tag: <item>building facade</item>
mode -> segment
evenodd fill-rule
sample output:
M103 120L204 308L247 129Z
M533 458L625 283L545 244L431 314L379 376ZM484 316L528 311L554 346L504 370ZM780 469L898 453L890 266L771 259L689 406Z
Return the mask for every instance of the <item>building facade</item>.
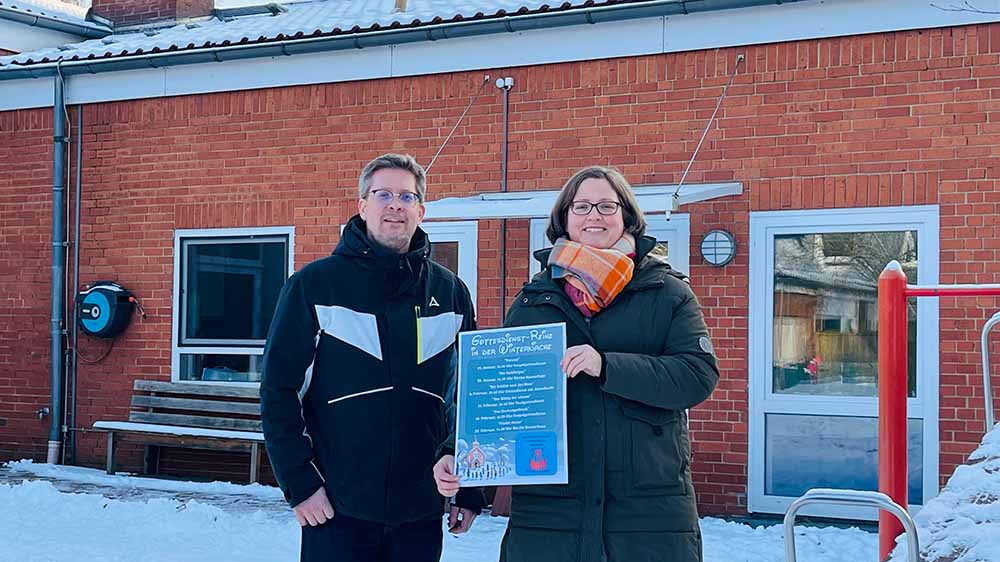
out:
M277 292L289 273L330 253L357 204L357 175L365 162L385 151L409 152L427 165L468 106L469 110L429 172L428 230L436 258L462 276L474 294L481 327L496 327L520 287L537 269L530 254L541 247L552 194L576 169L593 164L615 166L635 185L645 211L664 210L731 76L736 75L683 187L679 213L649 215L650 232L666 244L669 261L688 274L708 320L723 377L711 399L691 411L693 470L702 513L778 513L809 487L876 487L876 279L884 264L895 258L918 283L1000 283L1000 69L1000 27L986 14L908 7L906 2L806 2L731 8L360 48L214 62L69 74L65 78L70 129L69 208L74 208L73 177L82 175L79 283L113 280L132 290L146 310L114 344L81 336L78 348L74 462L102 466L105 436L88 430L97 419L125 419L135 378L253 386ZM0 79L0 377L0 460L45 457L48 423L38 412L50 403L49 354L52 221L53 77ZM980 327L1000 306L996 298L910 301L910 500L917 505L930 498L981 439L984 417L979 347ZM236 477L245 463L222 454L172 451L160 458L164 472ZM13 62L0 58L0 73L45 67L48 61ZM142 451L124 449L120 465L139 467ZM855 517L860 513L827 509L822 514ZM493 81L512 77L507 93Z

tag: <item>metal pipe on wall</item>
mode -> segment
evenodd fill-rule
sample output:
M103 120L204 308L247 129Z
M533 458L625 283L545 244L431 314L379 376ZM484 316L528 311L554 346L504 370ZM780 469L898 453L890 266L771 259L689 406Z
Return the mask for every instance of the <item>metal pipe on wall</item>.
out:
M67 452L66 448L67 438L67 425L65 421L69 419L70 390L69 385L71 357L68 342L64 340L63 345L62 368L62 405L61 418L64 422L61 426L61 440L63 444L60 455L60 464L67 464ZM75 160L73 149L74 134L72 122L67 111L64 115L67 126L67 157L65 169L66 173L64 185L69 186L71 184ZM64 225L70 225L72 201L67 190L65 198ZM68 261L64 259L63 280L63 286L67 287L69 283L70 273ZM71 314L69 309L72 299L64 298L62 319L68 318ZM75 240L67 237L65 241L65 247L75 244ZM65 328L62 335L66 335Z
M79 312L75 296L79 290L80 244L80 224L82 181L82 147L83 105L78 105L76 113L77 124L75 137L76 143L76 157L73 229L73 274L72 289L74 297L72 303L72 323L70 359L69 388L70 404L69 408L67 442L68 453L64 457L69 464L75 464L77 389L77 379L78 355L77 351L79 330L78 323Z
M52 270L50 338L51 385L50 427L47 450L47 463L56 464L60 457L62 433L63 333L64 324L65 271L65 193L66 153L68 139L66 134L64 86L62 77L58 72L54 79L53 135L52 242Z
M513 77L502 77L497 80L496 86L502 90L502 132L501 175L501 192L505 194L508 190L507 182L509 154L508 150L509 134L509 96L513 83ZM499 277L500 289L500 303L501 311L500 318L502 324L506 307L506 283L507 279L506 260L507 218L502 218L501 222L499 251L500 273Z

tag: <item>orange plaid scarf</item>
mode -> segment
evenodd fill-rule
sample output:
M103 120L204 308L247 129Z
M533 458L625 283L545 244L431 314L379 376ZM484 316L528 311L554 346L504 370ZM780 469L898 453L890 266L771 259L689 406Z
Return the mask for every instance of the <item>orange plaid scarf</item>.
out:
M571 241L565 238L557 240L548 259L553 279L563 279L565 283L564 289L575 306L587 317L592 317L610 304L631 280L634 270L635 239L627 232L611 248L601 249Z

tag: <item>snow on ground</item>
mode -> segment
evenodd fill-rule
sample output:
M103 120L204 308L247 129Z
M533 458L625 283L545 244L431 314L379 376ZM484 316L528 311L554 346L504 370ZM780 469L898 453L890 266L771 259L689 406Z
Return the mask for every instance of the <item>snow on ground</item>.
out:
M19 461L0 466L0 562L75 562L79 560L173 562L208 560L215 562L297 561L300 531L279 490L270 486L179 481L122 475L109 476L98 470ZM924 562L1000 562L1000 429L993 430L970 457L969 464L959 467L940 494L915 515ZM781 525L753 526L712 518L701 519L706 562L785 562ZM865 562L877 559L877 535L857 528L815 527L796 525L797 559L806 562ZM507 519L481 516L470 533L459 538L446 533L443 562L495 562ZM905 540L901 536L890 562L906 561Z
M122 472L112 475L94 469L81 467L35 463L29 460L7 462L4 467L10 471L9 480L17 476L50 479L73 484L88 484L110 488L156 490L168 492L189 492L203 494L228 494L249 495L264 499L284 502L283 496L279 488L257 484L243 485L224 482L213 482L209 483L141 477Z
M216 562L292 561L298 558L299 528L277 489L266 486L184 482L119 475L110 477L95 469L56 466L20 461L0 467L0 561L35 562L75 562L80 560L166 562L209 560ZM702 521L706 562L784 562L781 525L755 527L706 517ZM877 540L874 534L854 528L816 528L797 525L798 560L813 562L868 561L876 558ZM507 519L482 516L465 537L446 535L443 562L494 562Z
M183 502L160 498L138 501L112 500L96 494L63 493L46 481L27 481L15 486L0 485L0 559L14 561L58 561L101 560L106 562L223 560L256 562L297 559L297 543L293 539L297 530L297 522L285 518L278 519L263 511L244 513L228 513L219 508L195 501Z
M922 558L926 562L1000 562L1000 425L986 435L980 447L970 455L968 463L958 467L940 494L928 502L914 518L917 528ZM900 537L890 562L905 562L906 550Z

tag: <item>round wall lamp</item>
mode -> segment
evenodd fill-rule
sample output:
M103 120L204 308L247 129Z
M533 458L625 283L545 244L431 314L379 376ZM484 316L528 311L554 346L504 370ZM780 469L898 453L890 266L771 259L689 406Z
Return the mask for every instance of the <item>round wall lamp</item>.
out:
M735 257L736 251L736 244L735 239L732 234L724 230L717 230L708 231L702 239L700 247L703 259L711 265L720 267L726 265Z

